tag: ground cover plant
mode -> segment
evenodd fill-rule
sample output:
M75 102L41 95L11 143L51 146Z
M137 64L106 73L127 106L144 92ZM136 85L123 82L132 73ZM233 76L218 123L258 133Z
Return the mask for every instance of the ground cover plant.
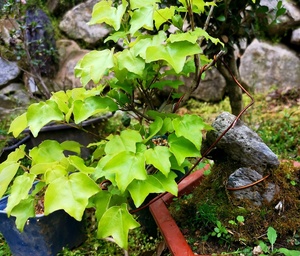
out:
M247 204L238 207L232 203L224 184L229 174L226 174L226 166L213 167L199 188L187 197L176 200L170 208L183 233L193 249L200 254L212 253L230 255L254 255L255 250L258 255L300 255L300 230L299 215L300 203L299 198L300 172L299 167L294 169L290 163L282 163L279 168L273 174L271 180L280 187L281 191L277 201L260 208L247 208ZM299 118L299 109L297 101L292 104L276 100L269 99L268 95L273 95L274 91L261 95L256 95L254 107L249 109L243 117L245 122L260 134L265 143L278 155L279 159L299 160L299 143L297 138ZM229 105L226 101L213 105L191 101L189 107L195 111L205 111L211 113L206 117L213 120L221 111L218 106L222 109L228 109ZM284 205L283 213L277 210L283 205L276 205L283 197ZM262 250L259 249L258 244Z

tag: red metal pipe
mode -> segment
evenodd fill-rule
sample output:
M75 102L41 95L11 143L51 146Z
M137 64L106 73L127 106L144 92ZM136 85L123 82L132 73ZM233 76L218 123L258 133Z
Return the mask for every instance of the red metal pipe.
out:
M167 207L172 201L174 196L168 193L162 197L152 203L149 207L150 211L156 222L162 234L171 254L175 256L193 256L195 255L186 241L184 237L170 213ZM196 171L188 176L183 180L182 180L178 186L178 197L190 193L194 188L200 184L203 177L204 171L211 167L207 164L203 169Z

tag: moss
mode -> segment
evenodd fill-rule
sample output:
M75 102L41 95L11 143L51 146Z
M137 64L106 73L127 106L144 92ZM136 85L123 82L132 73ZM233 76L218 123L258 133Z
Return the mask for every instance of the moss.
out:
M291 162L284 162L272 174L268 179L268 182L272 182L279 186L280 190L276 195L273 201L269 203L265 202L262 207L253 206L250 202L242 201L238 206L226 189L226 181L231 171L226 171L233 166L215 165L212 170L211 174L204 179L200 186L193 191L192 195L188 198L179 199L170 206L170 210L175 219L183 230L190 235L197 234L201 234L200 240L208 236L215 226L215 221L214 216L229 230L232 235L231 240L231 248L237 248L245 244L254 246L258 241L266 238L266 232L268 227L272 226L277 232L278 236L277 243L282 247L290 249L300 249L295 247L287 242L293 235L300 232L300 170L294 169ZM210 221L204 221L199 216L199 210L204 206L210 209ZM274 208L279 201L283 202L284 208L280 213ZM238 223L236 216L243 216L245 220L244 223ZM219 248L208 245L214 249ZM262 181L261 187L265 186Z

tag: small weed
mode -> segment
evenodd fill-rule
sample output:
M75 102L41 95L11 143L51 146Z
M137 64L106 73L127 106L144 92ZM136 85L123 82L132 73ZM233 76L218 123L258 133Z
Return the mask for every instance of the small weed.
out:
M268 243L269 241L270 245L269 247L265 242L261 241L260 240L259 245L264 254L261 254L261 256L266 255L274 255L280 253L281 253L288 256L299 256L300 252L300 251L286 249L286 248L275 249L274 246L275 243L277 238L277 234L276 230L272 227L269 227L267 233Z
M211 204L206 203L202 203L198 208L198 212L197 210L195 219L197 227L198 226L202 226L200 225L206 226L217 223L216 206Z
M216 227L215 227L213 232L209 232L211 233L209 235L214 237L215 236L221 240L218 241L222 244L223 242L228 243L232 242L231 241L231 235L227 230L225 226L219 221L216 222Z
M236 221L234 220L229 220L228 223L235 226L242 225L244 225L244 221L245 221L243 216L240 215L236 217Z

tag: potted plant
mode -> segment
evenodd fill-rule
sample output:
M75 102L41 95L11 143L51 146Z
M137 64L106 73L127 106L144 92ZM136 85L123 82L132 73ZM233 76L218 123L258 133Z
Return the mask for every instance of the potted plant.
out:
M55 140L46 140L26 153L24 146L17 147L0 166L0 195L9 194L6 209L7 216L15 216L17 228L23 230L28 218L34 217L39 197L43 197L44 215L49 216L61 209L76 220L81 222L86 208L94 208L98 226L98 238L111 237L121 248L128 249L128 231L139 226L128 204L130 198L133 202L135 208L139 208L150 194L169 192L177 197L178 189L176 178L179 172L185 173L187 168L193 168L192 160L199 157L203 132L212 129L199 116L186 114L182 117L174 112L189 98L199 83L204 71L215 63L216 59L210 60L203 54L199 42L205 39L215 44L222 44L219 40L212 37L203 29L192 26L185 32L184 27L184 18L180 15L183 11L192 19L194 13L204 13L213 3L198 2L194 4L183 2L181 6L162 7L151 1L143 3L137 1L124 1L116 6L110 1L101 1L95 5L90 24L105 23L115 29L105 41L111 40L122 45L122 50L116 52L116 48L91 51L80 60L75 69L76 75L80 77L83 87L54 93L48 100L30 105L27 112L16 118L12 123L9 130L16 137L28 126L34 137L50 122L74 123L78 124L99 113L119 111L126 112L133 121L123 131L112 134L90 145L96 148L88 164L78 155L81 145L73 141L59 142ZM178 76L194 76L193 82L184 94L177 93L177 88L183 83ZM161 101L166 85L172 88L170 95ZM85 87L91 80L98 86L90 89ZM170 24L177 29L174 34L167 31ZM114 74L114 78L105 81L103 77L107 74ZM159 30L158 34L142 33L146 30ZM38 185L31 191L35 181L39 181ZM76 154L63 154L67 150ZM174 74L179 80L170 79ZM23 163L26 158L30 161Z

